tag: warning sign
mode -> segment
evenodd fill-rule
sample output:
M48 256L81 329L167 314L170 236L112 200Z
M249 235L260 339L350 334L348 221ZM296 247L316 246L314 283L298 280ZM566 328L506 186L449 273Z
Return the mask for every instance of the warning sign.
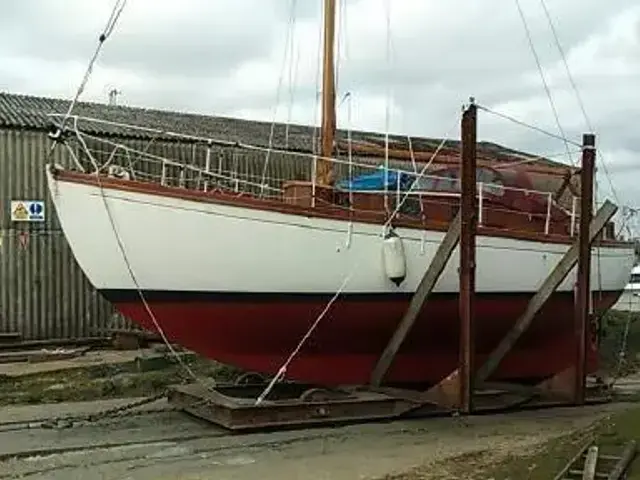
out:
M14 222L43 222L45 219L45 207L43 201L19 201L11 201L11 220Z

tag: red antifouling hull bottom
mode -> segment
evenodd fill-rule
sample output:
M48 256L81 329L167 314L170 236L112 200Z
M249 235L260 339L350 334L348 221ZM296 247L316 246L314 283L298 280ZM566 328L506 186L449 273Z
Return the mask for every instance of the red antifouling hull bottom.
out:
M206 357L244 370L275 375L328 303L331 295L166 292L142 292L156 320L170 340ZM409 295L351 295L338 299L288 367L286 378L298 381L324 385L356 385L368 383L372 370L411 300ZM429 299L386 376L386 383L436 383L457 368L459 323L457 294L434 294ZM502 361L491 379L498 380L541 380L569 368L574 360L574 297L572 293L555 293L535 318L531 326ZM484 361L524 311L533 293L476 294L476 339L477 365ZM146 329L156 331L156 326L136 291L107 291L100 292L119 309L121 313ZM594 306L597 311L610 309L621 292L595 292ZM588 360L587 373L593 373L598 367L595 327L591 326L591 341L587 353Z

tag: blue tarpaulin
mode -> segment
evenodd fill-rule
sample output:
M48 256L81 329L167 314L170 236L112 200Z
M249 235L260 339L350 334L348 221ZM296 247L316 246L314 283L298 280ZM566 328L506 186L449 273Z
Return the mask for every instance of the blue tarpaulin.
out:
M352 179L345 179L337 183L336 188L344 190L385 190L385 182L388 190L396 190L398 187L398 178L400 178L400 189L405 190L409 189L415 176L404 172L400 172L393 170L387 170L385 176L385 169L379 171L374 173L357 176Z

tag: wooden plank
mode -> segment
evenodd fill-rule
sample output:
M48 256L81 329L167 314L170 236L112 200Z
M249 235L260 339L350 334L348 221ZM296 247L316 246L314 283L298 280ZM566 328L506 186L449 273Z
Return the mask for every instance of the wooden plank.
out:
M373 386L379 387L407 335L413 326L426 300L433 289L452 254L459 242L461 229L461 215L460 209L452 222L433 259L416 290L405 314L377 363L372 373L370 383Z
M476 379L478 384L488 379L524 332L528 329L536 314L542 307L574 267L578 260L579 252L578 243L574 243L556 266L530 301L523 315L518 319L513 327L491 354L487 360L477 372ZM589 241L592 242L597 237L619 208L607 199L594 217L589 230Z
M581 458L586 455L587 450L589 449L592 444L591 440L588 445L586 445L579 450L572 459L567 462L561 471L556 474L553 480L564 480L569 473L577 462L581 461Z
M598 457L598 452L599 450L597 444L589 448L585 462L582 476L582 480L595 480L596 472Z
M599 455L599 447L591 442L580 450L565 466L554 478L554 480L565 480L570 477L574 478L578 477L584 480L592 480L596 479L609 480L621 480L624 476L636 455L637 448L636 443L633 439L627 443L621 456L603 455ZM600 462L601 471L598 471L598 461L602 460L617 460L616 464L604 463Z

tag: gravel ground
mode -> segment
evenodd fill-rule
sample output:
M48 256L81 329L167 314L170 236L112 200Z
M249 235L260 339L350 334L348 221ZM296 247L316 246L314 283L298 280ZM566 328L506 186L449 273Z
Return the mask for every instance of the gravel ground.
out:
M29 429L0 432L0 455L17 454L21 457L0 463L0 479L10 478L82 480L201 480L213 478L234 480L275 479L337 480L378 478L410 470L415 467L439 461L462 454L492 448L499 454L520 451L584 427L602 416L625 407L622 403L605 406L522 412L506 415L481 416L468 419L452 418L424 419L285 432L233 435L177 412L166 412L120 418L58 430ZM77 408L87 412L118 405L112 401L95 404L18 407L0 412L0 423L11 421L27 422ZM25 451L35 452L41 450L40 455L25 455ZM148 408L163 406L161 401Z

